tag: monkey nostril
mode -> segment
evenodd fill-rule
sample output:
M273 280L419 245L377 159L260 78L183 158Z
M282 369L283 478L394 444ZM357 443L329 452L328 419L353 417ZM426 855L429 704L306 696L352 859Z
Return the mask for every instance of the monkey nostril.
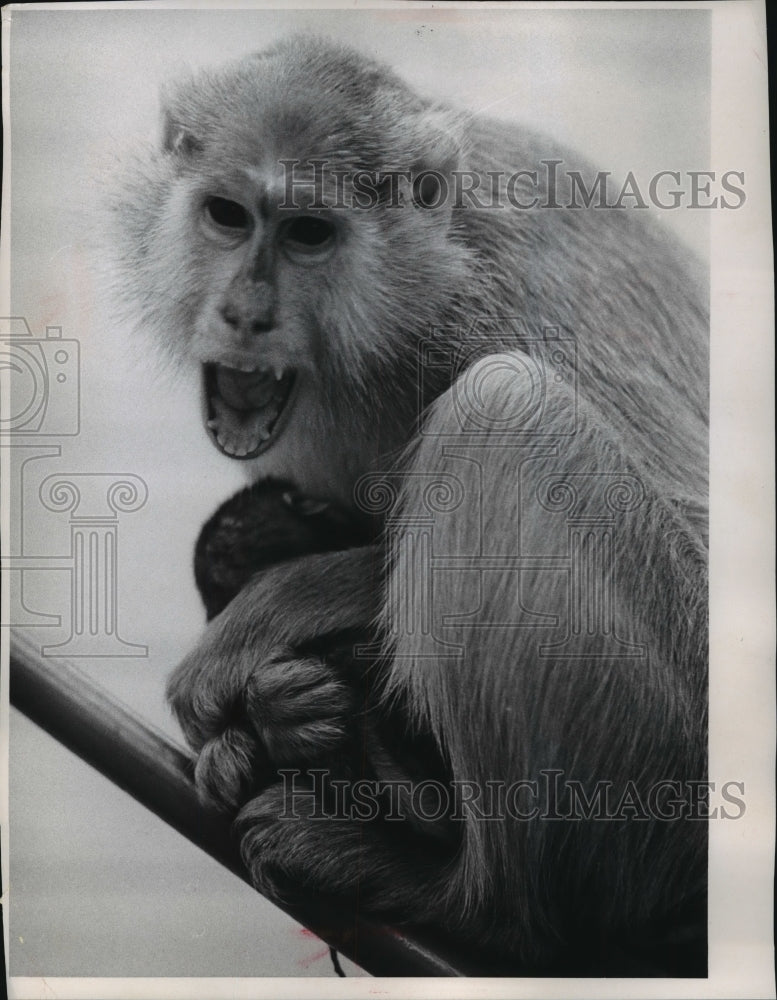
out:
M234 329L238 329L240 322L238 313L234 308L228 305L225 305L220 308L221 315L225 323Z
M231 304L225 304L220 307L219 312L224 322L235 331L247 335L256 335L269 332L275 327L274 313L260 310L253 313L244 314L238 307Z
M274 324L272 318L255 318L250 324L250 332L253 334L260 334L268 332L273 328Z

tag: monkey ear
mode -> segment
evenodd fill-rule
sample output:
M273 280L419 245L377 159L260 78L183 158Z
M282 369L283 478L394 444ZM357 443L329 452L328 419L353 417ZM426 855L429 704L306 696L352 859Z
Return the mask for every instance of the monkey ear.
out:
M420 117L419 132L422 137L418 147L423 151L421 157L417 159L412 172L412 201L418 208L439 210L445 206L449 207L451 186L450 181L454 171L459 167L461 156L460 122L448 113L440 112L430 112Z
M203 146L201 142L190 129L179 121L170 110L164 110L163 115L163 128L162 143L164 152L187 157L202 150Z

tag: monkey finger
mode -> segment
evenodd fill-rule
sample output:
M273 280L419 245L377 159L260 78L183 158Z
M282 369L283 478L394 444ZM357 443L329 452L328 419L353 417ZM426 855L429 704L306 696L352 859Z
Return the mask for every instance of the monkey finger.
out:
M277 661L266 664L252 676L245 692L245 710L260 741L275 765L315 762L344 745L354 730L353 722L357 706L355 692L335 674L323 658L314 657Z
M334 802L323 800L315 793L313 782L300 774L292 787L273 785L248 803L234 821L243 860L250 872L254 885L264 894L280 902L290 902L303 890L309 895L311 891L337 896L345 905L369 905L377 910L392 913L399 919L421 922L429 920L445 890L445 856L435 849L420 854L404 851L387 836L382 821L356 822L339 812Z
M274 773L266 754L261 746L244 730L232 725L218 736L207 741L200 752L195 769L195 781L200 798L226 811L233 811L271 781Z
M241 715L241 698L237 695L230 695L221 679L215 678L214 682L204 679L194 686L188 683L186 666L190 656L173 674L168 682L167 699L190 747L198 754L209 740L228 729L231 723Z

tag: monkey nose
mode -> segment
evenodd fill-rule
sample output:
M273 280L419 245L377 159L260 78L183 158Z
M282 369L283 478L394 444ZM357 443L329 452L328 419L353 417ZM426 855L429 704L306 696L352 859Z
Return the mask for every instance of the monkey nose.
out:
M226 304L220 308L220 314L225 323L236 332L245 335L256 335L268 332L274 327L274 319L272 311L257 311L244 316L234 305Z

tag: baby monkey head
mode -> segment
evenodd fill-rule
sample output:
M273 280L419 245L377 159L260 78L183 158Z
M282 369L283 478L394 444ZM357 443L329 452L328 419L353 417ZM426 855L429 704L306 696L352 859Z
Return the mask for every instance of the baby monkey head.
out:
M403 445L410 433L417 396L415 369L418 340L449 316L451 299L472 273L472 251L457 231L445 180L459 164L461 117L418 96L389 70L348 49L308 38L293 38L265 52L178 82L164 93L162 140L124 185L121 207L125 282L142 324L154 328L173 354L200 366L206 427L215 445L232 459L257 460L256 474L295 476L295 467L315 455L339 469L336 476L354 479L380 454Z

